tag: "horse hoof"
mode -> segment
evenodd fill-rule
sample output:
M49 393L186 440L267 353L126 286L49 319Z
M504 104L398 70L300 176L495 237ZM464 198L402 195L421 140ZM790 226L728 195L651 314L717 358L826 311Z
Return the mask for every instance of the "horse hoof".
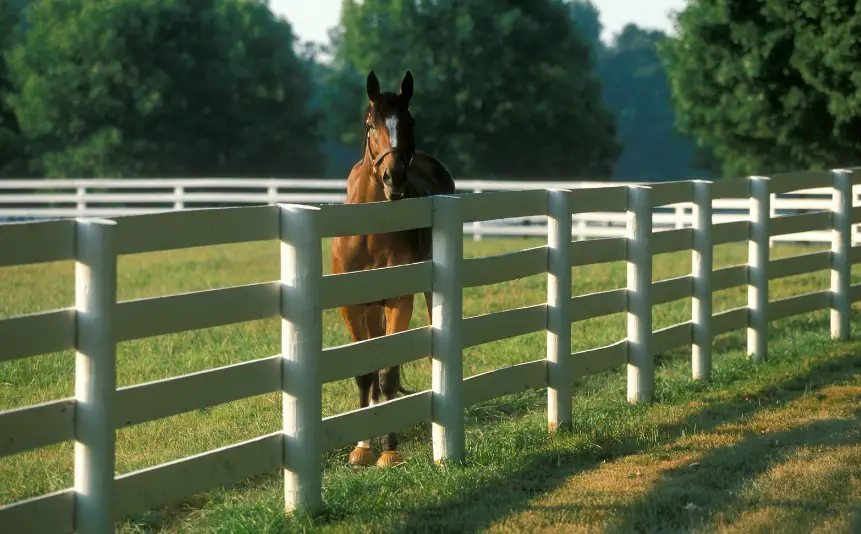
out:
M384 451L377 462L377 467L392 467L400 464L404 462L403 458L401 456L398 452L394 451Z
M360 447L356 446L349 456L349 464L354 467L361 467L373 465L375 462L375 457L373 451L368 447Z

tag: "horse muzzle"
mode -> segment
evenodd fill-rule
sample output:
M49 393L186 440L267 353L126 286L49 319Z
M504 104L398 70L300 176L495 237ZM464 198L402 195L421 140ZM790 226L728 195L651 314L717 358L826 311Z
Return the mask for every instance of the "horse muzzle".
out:
M405 195L406 177L406 169L395 168L393 169L388 169L384 172L383 179L383 188L386 198L391 201L403 199Z
M384 186L384 193L386 197L389 201L395 201L404 198L405 194L404 188L395 188L388 186Z

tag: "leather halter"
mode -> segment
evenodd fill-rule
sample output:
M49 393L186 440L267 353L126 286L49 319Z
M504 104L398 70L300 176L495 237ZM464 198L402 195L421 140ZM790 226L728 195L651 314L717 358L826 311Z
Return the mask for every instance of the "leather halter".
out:
M391 146L384 150L375 158L371 150L370 133L371 129L369 124L366 123L364 143L366 147L366 151L372 163L372 172L376 178L381 179L381 177L377 176L377 168L386 156L397 152L397 147ZM383 184L376 180L378 186L383 187ZM412 158L410 158L410 162L408 162L407 166L411 165Z
M378 155L376 159L373 159L373 156L370 151L370 141L368 144L368 150L369 154L373 160L373 167L376 169L382 161L386 155L397 152L397 147L390 147L383 151Z
M374 157L371 151L370 142L370 133L371 129L370 124L366 123L365 130L365 136L364 143L366 147L367 152L370 157L374 171L375 171L385 157L389 154L397 152L397 148L392 146L386 149L375 158Z

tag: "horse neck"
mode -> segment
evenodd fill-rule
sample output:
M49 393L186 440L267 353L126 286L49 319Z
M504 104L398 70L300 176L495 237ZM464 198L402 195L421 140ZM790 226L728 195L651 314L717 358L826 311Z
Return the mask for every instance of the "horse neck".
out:
M348 188L347 203L364 203L385 201L387 200L382 189L378 185L375 177L373 174L372 163L366 150L363 159L360 163L355 166L348 179Z

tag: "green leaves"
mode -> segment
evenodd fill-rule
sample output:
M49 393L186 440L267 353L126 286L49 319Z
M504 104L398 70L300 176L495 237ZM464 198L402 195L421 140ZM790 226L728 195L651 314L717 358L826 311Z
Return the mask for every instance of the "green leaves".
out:
M549 178L606 177L619 153L613 118L600 102L600 85L595 74L590 50L569 21L567 7L558 1L478 0L418 1L344 0L340 33L334 47L334 67L339 71L330 81L338 87L338 136L358 149L361 140L362 110L367 103L363 92L355 90L369 70L375 70L385 90L394 90L407 68L412 71L417 82L413 106L418 147L439 156L459 178Z
M861 54L857 44L861 21L861 14L855 2L844 0L766 0L758 3L741 0L695 0L679 16L680 36L667 42L661 52L667 61L682 128L713 147L727 174L743 174L830 167L853 164L861 151L861 97L861 79L857 67Z
M8 99L24 135L30 140L39 169L47 176L264 176L314 175L322 168L318 147L317 117L308 110L311 89L307 69L293 52L294 38L290 25L275 18L264 3L231 0L41 0L28 11L29 31L8 53L10 72L19 91Z
M24 142L20 135L17 119L7 103L7 97L13 90L6 61L1 52L12 42L24 3L4 1L0 3L0 178L16 174L21 175L26 174L26 155Z

